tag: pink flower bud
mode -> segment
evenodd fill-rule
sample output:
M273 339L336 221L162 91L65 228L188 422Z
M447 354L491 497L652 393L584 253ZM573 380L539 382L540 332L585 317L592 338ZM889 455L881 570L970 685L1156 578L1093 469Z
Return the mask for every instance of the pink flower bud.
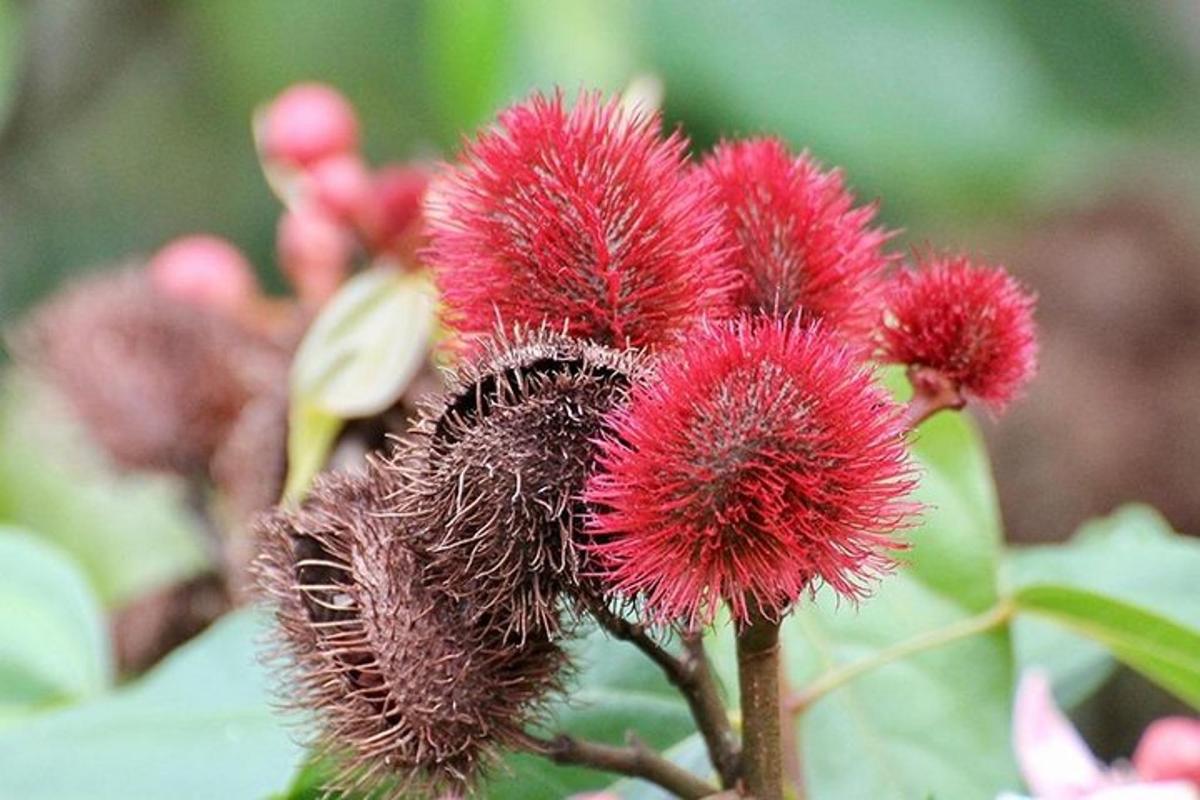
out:
M243 308L258 294L258 286L252 267L240 250L224 239L207 235L191 235L174 240L157 252L150 261L149 270L153 287L157 292L190 305L228 312Z
M350 232L322 211L312 206L304 206L286 212L280 219L277 232L277 249L283 271L304 303L310 305L318 305L332 295L345 278L349 270L353 241Z
M372 250L377 253L387 252L402 258L413 258L421 243L422 204L432 173L423 166L395 164L384 167L375 177L370 202L360 223Z
M307 171L308 187L311 201L336 220L346 223L357 222L367 204L371 202L373 190L372 178L361 158L355 154L339 154L321 160L312 165Z
M1134 766L1140 778L1151 781L1186 780L1200 787L1200 719L1176 716L1160 719L1150 725L1144 732L1133 757Z
M355 111L348 101L334 89L321 83L301 83L288 88L273 101L266 112L262 137L262 146L267 158L302 166L308 165L332 155L354 150L358 143L358 121Z

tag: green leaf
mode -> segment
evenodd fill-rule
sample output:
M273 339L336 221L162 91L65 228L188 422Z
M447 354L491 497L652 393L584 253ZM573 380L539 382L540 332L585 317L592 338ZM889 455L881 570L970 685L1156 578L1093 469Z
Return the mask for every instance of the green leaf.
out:
M1120 660L1200 710L1200 632L1141 607L1099 594L1062 585L1043 584L1025 587L1017 592L1014 598L1020 610L1040 615L1104 645Z
M1105 594L1161 613L1193 627L1200 628L1200 594L1196 590L1196 576L1200 574L1200 539L1177 534L1157 512L1146 506L1128 504L1109 516L1088 522L1066 543L1025 547L1013 550L1009 557L1009 581L1017 587L1041 583L1055 583Z
M292 740L293 733L269 707L265 670L259 663L254 641L262 632L262 618L256 610L246 610L226 617L195 641L179 649L138 682L93 702L35 717L23 725L0 732L0 796L28 800L208 800L212 798L258 798L287 787L304 755Z
M1158 513L1145 506L1129 505L1108 516L1085 524L1067 543L1024 547L1009 552L1008 582L1018 587L1042 583L1054 583L1096 592L1137 605L1194 628L1200 628L1200 597L1195 590L1196 575L1200 575L1200 540L1176 534ZM1021 664L1048 669L1053 679L1056 695L1068 706L1077 704L1095 691L1112 672L1113 662L1106 648L1037 617L1020 617L1014 624L1014 644Z
M168 478L112 474L101 455L65 411L58 398L23 375L8 374L0 391L0 521L22 527L62 548L78 562L103 602L112 607L160 586L192 576L208 565L197 524L183 512L182 486Z
M289 410L287 450L288 471L283 492L283 501L291 503L299 501L307 491L316 475L323 469L344 422L340 417L307 403L302 399L296 399Z
M390 408L424 362L436 321L433 291L426 276L378 266L353 276L323 308L309 329L297 351L292 370L292 393L314 406L344 418L367 417Z
M813 799L849 797L906 798L935 794L948 797L989 797L1018 782L1009 748L1010 700L1014 684L1011 648L1006 628L965 639L880 668L855 679L814 704L801 718L800 734L808 788ZM920 525L908 535L913 549L901 555L902 568L882 581L875 595L857 607L838 602L827 590L820 593L815 603L804 603L783 626L783 646L791 683L799 688L827 671L870 657L910 638L959 623L995 606L998 601L998 569L1002 541L998 510L987 454L973 422L965 415L942 412L920 427L912 450L923 472L918 497L927 507Z
M98 601L78 567L58 549L19 529L0 525L0 564L4 564L4 579L0 583L0 713L0 726L35 709L86 699L101 692L113 679L106 627Z
M356 275L327 303L309 329L299 347L292 367L289 430L289 473L284 497L296 500L323 466L344 419L369 416L382 412L394 404L425 361L436 322L433 292L427 277L378 266Z
M912 550L901 557L914 577L972 612L981 612L994 605L998 596L998 570L1003 541L997 500L988 456L977 428L969 417L961 413L941 412L923 424L917 432L912 452L923 472L916 496L927 507L922 523L911 535Z
M927 796L986 798L1019 783L1009 748L1009 712L1013 680L1010 645L1005 628L957 641L881 667L863 675L814 703L802 716L799 735L808 791L814 800L853 797L886 800ZM816 603L798 610L785 624L782 634L788 674L793 686L800 687L826 671L870 657L903 640L960 622L966 617L960 606L920 581L909 571L885 579L876 595L855 610L822 591Z

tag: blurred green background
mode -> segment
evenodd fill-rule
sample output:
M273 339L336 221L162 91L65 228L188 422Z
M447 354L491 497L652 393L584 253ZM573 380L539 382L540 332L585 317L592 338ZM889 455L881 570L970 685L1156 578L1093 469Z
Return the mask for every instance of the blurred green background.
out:
M1181 465L1200 457L1200 430L1183 401L1149 414L1129 386L1145 387L1147 404L1200 391L1200 350L1178 349L1200 335L1200 246L1192 233L1200 191L1200 8L1195 0L764 0L540 0L316 1L298 0L0 0L0 316L6 324L72 274L146 253L176 234L210 230L246 248L270 286L279 286L273 264L274 227L279 210L258 169L248 122L255 107L294 81L316 79L339 86L359 108L371 161L452 155L459 141L506 103L537 87L622 89L637 74L662 78L667 122L684 126L700 150L725 135L773 132L845 169L861 197L881 198L884 221L904 229L903 247L931 242L1003 259L1042 295L1044 368L1031 396L994 434L1006 510L1017 538L1058 538L1084 518L1132 497L1152 501L1182 529L1200 529L1200 504ZM1056 451L1038 456L1039 441L1057 438ZM1156 419L1151 427L1130 429L1129 417Z

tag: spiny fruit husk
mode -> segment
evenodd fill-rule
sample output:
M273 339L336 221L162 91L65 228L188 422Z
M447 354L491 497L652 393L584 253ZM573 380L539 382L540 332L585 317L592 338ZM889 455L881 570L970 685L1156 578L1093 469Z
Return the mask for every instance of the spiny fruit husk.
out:
M284 678L279 689L288 705L317 711L320 731L312 745L341 766L332 788L367 791L371 797L404 797L447 790L466 791L499 750L518 745L524 728L539 719L543 701L558 685L566 656L546 637L520 640L508 633L512 626L495 615L480 615L427 579L425 562L409 545L408 531L391 510L395 485L371 463L364 474L331 474L318 480L307 500L297 510L278 510L260 519L261 552L256 567L261 587L275 601Z
M521 636L536 631L555 636L560 627L560 598L565 591L577 598L595 590L588 578L582 541L586 511L580 496L595 463L596 447L607 414L624 401L631 386L648 375L645 357L639 351L617 350L543 328L496 335L451 375L443 402L429 409L407 442L399 447L390 467L402 473L408 486L399 506L443 586L485 614L503 606Z

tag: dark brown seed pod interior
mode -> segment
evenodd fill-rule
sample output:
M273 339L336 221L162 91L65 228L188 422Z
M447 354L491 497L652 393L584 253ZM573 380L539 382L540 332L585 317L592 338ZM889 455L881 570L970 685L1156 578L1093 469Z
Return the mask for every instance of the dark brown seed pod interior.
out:
M574 596L586 590L584 552L579 546L586 511L580 498L588 475L594 467L595 445L607 415L626 398L631 385L648 375L644 356L636 351L620 351L543 329L496 336L451 374L443 402L429 409L409 442L398 450L392 467L402 473L410 487L399 505L444 587L484 614L504 606L522 636L537 630L555 636L560 624L560 598L564 591Z
M538 718L544 698L557 686L565 658L561 650L544 637L519 640L507 633L512 626L502 619L471 614L463 604L426 580L423 558L411 548L403 523L393 514L389 478L373 466L364 474L321 478L302 507L294 511L279 510L260 519L261 554L255 567L262 587L276 604L284 678L280 686L289 705L317 710L321 727L315 746L336 757L343 768L336 782L339 789L358 787L397 797L469 786L498 750L515 745L523 729Z

